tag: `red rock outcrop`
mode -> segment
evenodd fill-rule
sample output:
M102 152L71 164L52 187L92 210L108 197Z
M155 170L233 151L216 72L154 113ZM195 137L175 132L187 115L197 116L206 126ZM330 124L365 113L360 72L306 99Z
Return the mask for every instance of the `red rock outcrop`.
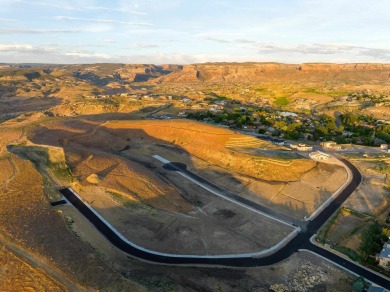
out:
M330 81L334 80L341 81L388 81L390 80L390 64L342 64L320 63L292 64L268 63L206 63L204 64L195 64L183 66L182 70L173 72L153 80L152 82L175 82L179 83L184 82L242 82L265 81L315 81L322 81L326 79Z

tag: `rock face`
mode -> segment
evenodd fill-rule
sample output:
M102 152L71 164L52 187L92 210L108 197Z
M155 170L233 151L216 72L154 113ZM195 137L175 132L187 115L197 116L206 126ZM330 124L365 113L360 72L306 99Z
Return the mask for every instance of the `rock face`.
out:
M93 64L89 65L77 65L65 67L71 72L74 77L85 80L91 83L99 86L106 85L113 82L143 82L163 76L176 71L182 70L182 66L178 65L163 65L141 64Z
M118 70L119 77L120 79L132 82L141 82L146 81L150 79L156 78L167 74L181 70L183 66L175 65L164 65L160 66L154 65L126 65Z
M366 81L390 81L390 64L338 64L318 63L296 64L264 63L206 63L204 64L195 64L183 66L183 69L175 71L169 74L158 78L152 81L161 83L168 82L240 82L269 81L322 81L325 79L341 81L345 80Z

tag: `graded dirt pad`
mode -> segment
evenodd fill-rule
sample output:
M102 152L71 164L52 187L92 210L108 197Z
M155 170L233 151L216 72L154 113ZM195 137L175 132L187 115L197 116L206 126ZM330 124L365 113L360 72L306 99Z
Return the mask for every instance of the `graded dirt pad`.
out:
M269 182L231 173L227 173L219 167L210 165L203 161L193 158L193 161L197 168L192 170L200 175L209 179L222 187L251 200L267 206L296 218L302 218L309 215L313 212L341 186L345 183L347 176L345 169L340 166L320 163L311 170L303 175L300 181L289 182L285 183L277 182Z
M13 254L13 253L0 243L0 271L1 269L0 278L0 290L3 291L69 291L66 287L51 277L43 270L32 266Z
M132 242L149 249L169 253L209 255L258 252L268 248L282 240L293 229L289 227L215 196L189 181L185 180L178 174L162 169L158 171L162 177L174 184L179 186L184 206L194 206L185 212L182 205L180 213L172 207L168 208L156 207L156 202L163 198L136 200L126 195L125 191L119 193L108 190L104 191L101 186L85 186L79 188L79 193L121 233Z
M388 174L384 173L381 173L377 170L378 162L361 160L355 160L352 162L356 165L363 176L363 180L361 184L358 188L349 198L345 203L344 206L359 212L375 215L380 215L387 208L390 203L389 192L385 189L386 185L386 178Z
M303 211L299 215L301 216L310 215L345 182L347 178L347 174L344 168L340 166L320 163L320 164L309 172L303 175L300 181L287 183L283 189L272 199L272 202L278 202L278 200L289 209L284 208L283 212L288 212L290 208Z
M117 156L104 155L100 153L83 152L79 150L74 152L82 154L79 160L76 160L74 155L70 166L73 172L83 184L88 183L97 185L101 188L109 190L120 194L132 201L141 201L153 207L174 211L192 211L191 205L186 202L174 188L163 181L155 175L149 170L133 162ZM71 148L68 152L72 153Z

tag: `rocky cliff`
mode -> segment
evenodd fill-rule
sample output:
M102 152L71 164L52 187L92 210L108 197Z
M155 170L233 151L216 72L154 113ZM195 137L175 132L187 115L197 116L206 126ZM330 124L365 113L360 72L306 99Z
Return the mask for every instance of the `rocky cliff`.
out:
M264 63L207 63L203 64L195 64L183 66L182 70L173 72L153 80L160 83L169 82L250 82L273 81L294 81L311 82L327 80L344 81L356 81L385 82L390 81L390 64L338 64L318 63L296 64Z

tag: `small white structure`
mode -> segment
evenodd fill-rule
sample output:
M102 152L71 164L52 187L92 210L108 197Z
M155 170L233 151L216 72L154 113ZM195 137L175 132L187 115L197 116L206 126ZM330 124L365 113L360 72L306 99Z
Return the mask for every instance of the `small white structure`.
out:
M309 154L310 158L314 160L328 160L330 157L331 156L325 153L320 151L315 151L317 152L313 152Z
M312 151L313 149L313 147L305 144L301 144L301 143L299 144L292 144L289 146L293 149L295 149L299 151Z
M388 150L388 144L381 144L380 147L380 149L384 150Z
M381 252L378 256L379 264L381 266L388 269L390 268L390 241L389 241L385 243Z
M337 150L341 149L341 146L336 143L337 142L331 141L325 141L327 142L322 142L321 145L323 148L328 149Z
M279 115L286 117L297 117L298 115L296 113L290 112L278 112Z

